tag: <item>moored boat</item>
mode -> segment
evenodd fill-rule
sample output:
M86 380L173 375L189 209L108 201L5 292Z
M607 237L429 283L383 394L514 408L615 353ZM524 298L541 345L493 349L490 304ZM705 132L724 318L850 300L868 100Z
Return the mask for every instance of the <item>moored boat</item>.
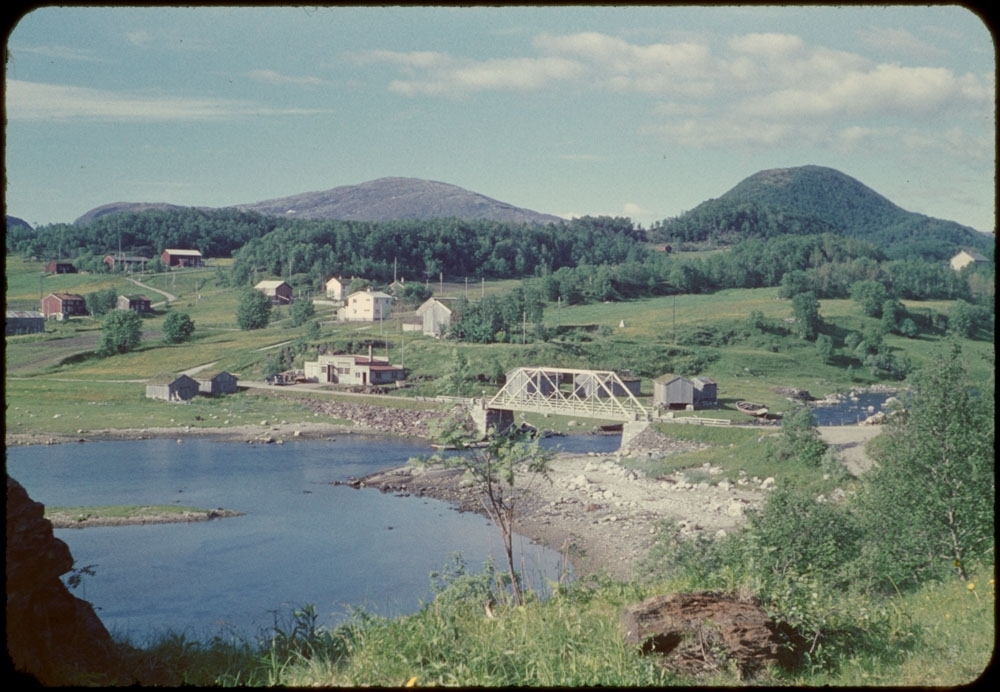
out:
M749 415L757 417L765 417L768 413L768 408L764 405L746 401L739 401L735 403L738 410Z

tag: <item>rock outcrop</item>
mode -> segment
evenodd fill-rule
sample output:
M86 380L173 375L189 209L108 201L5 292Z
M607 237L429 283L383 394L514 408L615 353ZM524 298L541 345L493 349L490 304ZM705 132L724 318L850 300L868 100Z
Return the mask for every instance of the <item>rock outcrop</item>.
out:
M17 673L31 676L44 685L74 685L94 680L97 675L104 681L116 648L112 638L90 604L72 595L59 578L73 569L74 561L67 545L54 537L51 523L44 518L44 505L32 500L22 486L7 475L6 539L7 653Z

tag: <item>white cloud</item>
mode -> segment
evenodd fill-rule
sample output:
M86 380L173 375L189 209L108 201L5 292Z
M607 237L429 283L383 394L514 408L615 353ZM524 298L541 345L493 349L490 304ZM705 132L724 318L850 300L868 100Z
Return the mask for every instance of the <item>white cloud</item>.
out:
M304 114L318 112L300 109L274 109L250 102L210 98L186 98L173 95L129 94L79 87L11 80L7 83L6 104L9 120L34 121L92 120L145 122L152 121L218 121L263 114Z
M297 77L283 74L274 70L262 69L248 71L247 76L253 80L276 85L287 84L292 84L300 86L320 86L330 84L325 80L314 77Z
M898 28L890 28L876 29L861 29L858 33L863 44L872 50L885 51L907 56L926 59L927 57L944 55L945 51L917 38L907 30Z
M105 62L105 60L94 55L92 51L69 46L59 45L43 45L45 46L17 47L10 50L15 57L18 53L33 54L48 58L77 62Z

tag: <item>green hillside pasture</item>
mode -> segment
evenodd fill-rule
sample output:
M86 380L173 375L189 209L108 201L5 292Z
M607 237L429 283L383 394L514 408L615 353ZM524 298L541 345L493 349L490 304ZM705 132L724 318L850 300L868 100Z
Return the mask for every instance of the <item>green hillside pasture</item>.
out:
M595 324L614 328L616 334L632 338L671 340L675 316L677 328L698 325L709 325L722 320L743 320L754 310L760 311L766 318L781 319L792 316L791 301L777 299L777 288L759 289L734 289L705 294L671 296L639 301L614 302L556 308L550 305L545 308L544 319L547 326ZM625 323L624 329L618 326L623 319Z
M253 390L220 397L197 397L183 404L167 402L146 398L144 383L29 378L6 380L6 434L26 433L86 436L89 432L109 430L153 428L177 428L179 434L188 428L194 429L251 425L259 426L263 420L303 424L317 422L315 414L302 403L305 396L273 396ZM350 424L338 419L326 418L323 423ZM261 432L267 432L270 428L262 425Z

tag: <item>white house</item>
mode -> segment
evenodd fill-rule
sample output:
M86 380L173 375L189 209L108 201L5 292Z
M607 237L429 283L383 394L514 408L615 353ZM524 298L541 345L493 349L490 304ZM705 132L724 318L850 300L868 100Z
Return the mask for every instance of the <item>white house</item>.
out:
M951 258L950 263L951 268L958 271L971 264L976 263L988 263L990 260L975 250L964 250L964 249Z
M342 302L347 298L347 291L348 283L344 282L341 278L333 277L326 282L325 289L327 297L332 300Z
M357 355L320 355L317 361L305 361L304 366L304 373L307 380L325 383L360 386L392 384L405 379L404 367L391 364L388 359Z
M347 296L345 307L338 312L338 316L341 321L379 321L387 319L391 316L391 311L393 299L390 295L369 289L365 291L359 291Z

